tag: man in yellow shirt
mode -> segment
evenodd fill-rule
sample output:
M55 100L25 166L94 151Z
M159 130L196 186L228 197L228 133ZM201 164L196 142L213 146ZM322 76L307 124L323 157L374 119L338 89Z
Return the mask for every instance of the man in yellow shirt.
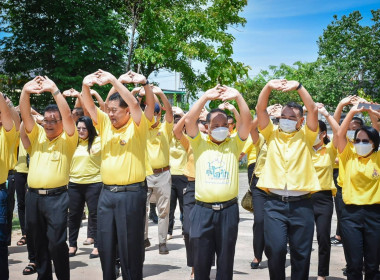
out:
M166 244L169 222L170 202L171 192L171 185L172 183L169 164L170 142L173 137L173 114L171 105L162 90L157 87L153 87L153 91L162 101L166 111L165 116L165 122L161 123L161 106L156 102L154 112L155 122L149 129L148 133L147 148L147 157L151 172L148 173L146 178L148 187L148 204L152 193L156 198L156 203L158 214L158 228L159 250L160 254L169 254ZM148 239L148 219L146 219L145 234L145 239Z
M4 96L0 91L0 167L0 219L0 268L1 276L0 278L5 279L9 279L8 258L8 240L7 217L7 195L6 182L8 174L9 166L9 156L12 152L12 146L15 140L16 136L16 131L14 122L12 118L10 110L7 105Z
M285 279L285 265L287 249L287 238L289 242L292 266L291 273L291 279L308 279L314 227L314 217L312 204L309 193L320 190L317 174L313 166L311 153L314 142L318 134L318 109L307 91L298 81L272 80L261 90L256 108L259 130L266 140L268 148L266 161L261 175L257 184L258 187L267 191L268 195L264 208L264 226L265 252L268 259L269 274L271 279ZM274 126L268 115L267 106L271 90L279 90L286 92L296 89L308 111L308 115L305 126L302 126L304 120L302 107L292 101L283 107L278 127Z
M82 86L82 98L84 107L89 113L99 133L101 140L101 154L102 162L100 172L104 184L98 201L98 247L103 273L103 279L115 280L116 251L119 255L123 279L143 279L143 263L145 255L144 240L144 231L147 195L147 189L144 183L146 173L145 162L145 154L148 130L148 126L153 118L154 101L153 94L146 78L142 75L129 72L117 79L110 73L101 70L84 78ZM96 107L90 93L90 89L95 83L101 85L111 83L115 91L109 96L106 113ZM143 85L146 93L146 107L144 115L137 100L122 83L139 83Z
M195 279L209 279L213 256L217 253L217 279L232 279L233 271L235 248L238 230L239 210L237 199L239 186L238 179L239 166L238 159L250 131L251 117L249 109L242 95L235 89L224 86L218 86L207 91L194 105L185 119L186 131L194 153L195 170L195 195L196 203L190 214L190 243L193 249ZM241 122L237 133L229 137L227 115L223 110L215 109L209 112L206 119L208 135L199 132L197 121L202 109L207 101L217 99L226 100L236 100L240 110Z
M51 260L53 261L56 275L58 279L70 279L70 272L67 239L67 221L68 201L67 186L69 178L70 163L78 141L78 134L74 122L71 117L70 108L54 82L46 77L36 77L35 79L25 84L20 97L20 108L24 126L30 142L30 158L28 181L29 190L26 195L26 222L31 239L35 246L37 270L39 279L52 279L52 271ZM45 108L43 126L37 125L31 114L30 95L34 93L39 94L46 91L51 93L57 105L49 105Z

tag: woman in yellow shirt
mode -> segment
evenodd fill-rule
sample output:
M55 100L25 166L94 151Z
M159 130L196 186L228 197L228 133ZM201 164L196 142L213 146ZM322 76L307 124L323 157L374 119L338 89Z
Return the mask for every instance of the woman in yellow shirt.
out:
M70 179L68 191L69 197L69 220L68 224L69 228L69 256L74 257L78 248L77 243L78 235L85 203L86 201L89 211L89 231L89 236L93 236L94 242L94 248L89 258L98 258L97 241L97 206L100 193L102 186L102 182L100 174L101 154L100 137L98 137L95 129L89 117L84 116L79 118L77 122L77 126L79 137L79 143L72 159L70 171Z
M333 196L336 192L336 190L333 179L333 166L337 155L336 144L337 141L335 136L331 143L327 135L327 126L323 121L319 120L319 133L313 146L312 159L320 184L321 190L312 194L311 198L312 200L318 244L318 280L324 280L329 274L329 269L331 246L330 238L331 228L331 223L333 211ZM335 135L339 127L339 126L332 116L328 112L322 105L318 106L318 110L326 119L329 123Z
M363 259L364 261L365 279L375 279L378 270L380 246L380 153L378 152L379 142L379 134L377 130L371 127L365 126L356 130L353 143L347 141L346 134L350 122L355 114L365 111L380 118L380 113L369 109L360 108L356 105L351 108L338 131L338 150L340 159L345 171L343 181L342 191L344 204L341 215L341 229L343 245L345 250L347 265L347 275L348 279L362 279Z

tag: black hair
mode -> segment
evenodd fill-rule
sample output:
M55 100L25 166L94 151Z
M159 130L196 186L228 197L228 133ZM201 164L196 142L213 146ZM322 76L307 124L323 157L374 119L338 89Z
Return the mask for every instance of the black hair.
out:
M364 126L364 122L361 118L357 117L353 117L351 121L354 121L359 123L362 128Z
M50 104L46 106L44 110L44 115L47 112L58 112L60 118L62 119L62 117L58 107L56 104Z
M80 117L84 116L84 111L82 107L74 107L73 112L75 110L76 111L76 115Z
M355 141L358 133L358 132L362 130L363 131L368 135L369 139L373 142L374 148L373 150L376 151L378 151L380 140L379 132L375 129L372 127L366 126L362 126L362 127L356 130L355 133L354 139Z
M295 102L291 101L292 102L288 102L284 107L287 107L299 110L301 118L302 116L303 118L303 107L299 104Z
M77 126L79 122L83 122L85 125L88 132L88 153L90 153L91 148L95 138L97 135L97 133L92 121L91 118L90 118L86 116L82 116L77 120L76 124Z
M214 113L218 113L216 112L224 114L226 117L226 118L228 117L225 111L218 108L214 108L216 109L213 109L207 114L206 119L206 123L210 123L211 119L211 115Z
M109 98L109 102L110 101L118 100L119 102L119 106L123 108L127 108L128 106L128 105L118 92L113 93Z
M228 115L227 117L227 121L231 119L233 120L233 123L235 123L235 121L233 117Z
M319 124L319 131L322 132L326 132L326 136L323 138L323 142L326 146L330 141L330 140L327 135L327 127L325 123L326 122L324 122L320 120L318 120Z

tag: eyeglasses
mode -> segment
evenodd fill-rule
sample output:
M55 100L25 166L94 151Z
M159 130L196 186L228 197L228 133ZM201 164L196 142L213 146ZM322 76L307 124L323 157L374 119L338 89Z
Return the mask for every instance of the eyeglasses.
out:
M52 125L56 125L57 123L61 121L61 119L57 120L50 120L52 121L46 120L45 119L41 122L44 124Z
M82 131L87 131L87 128L85 127L77 127L78 132L79 131L84 130Z
M362 143L365 144L369 144L370 142L370 140L368 139L355 139L354 142L356 144Z

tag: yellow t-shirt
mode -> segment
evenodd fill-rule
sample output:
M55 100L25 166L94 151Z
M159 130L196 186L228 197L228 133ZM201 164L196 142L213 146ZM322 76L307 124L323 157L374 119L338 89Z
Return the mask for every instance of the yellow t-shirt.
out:
M100 170L102 179L104 184L115 185L126 185L144 181L145 179L145 157L147 137L148 127L148 121L144 113L142 114L140 123L138 126L130 116L128 123L117 130L112 124L107 114L103 112L98 108L97 111L97 117L98 123L95 125L99 132L99 135L101 139L101 157L102 161Z
M90 150L90 154L88 151L88 138L84 140L80 139L77 147L74 154L71 162L70 173L70 182L78 184L89 184L101 182L100 168L101 164L101 144L100 137L96 136Z
M260 133L259 135L259 139L255 145L256 156L257 158L255 167L254 172L255 176L259 178L260 177L264 167L266 161L267 153L267 146L264 138Z
M228 138L219 145L216 144L211 141L208 135L199 132L195 138L188 137L190 143L192 147L194 155L196 177L195 192L195 198L201 201L210 203L215 202L222 202L230 200L238 196L239 184L238 180L239 168L239 157L244 145L245 141L242 141L237 134Z
M10 159L9 154L14 151L13 150L13 146L17 136L15 125L14 124L11 130L7 132L2 125L0 128L0 180L0 184L2 184L6 182L8 176L8 172L10 168Z
M57 137L51 141L47 138L43 127L37 124L35 124L31 132L27 134L31 143L30 152L30 159L28 179L28 186L31 188L57 188L68 184L69 180L70 164L78 142L78 133L76 129L74 134L70 136L64 131Z
M342 192L344 204L364 205L380 204L380 152L375 152L366 158L360 157L358 156L352 143L348 142L343 152L339 156L345 171L343 179Z
M17 162L17 156L19 143L20 137L20 132L18 131L16 131L16 138L14 142L13 143L10 155L9 170L11 170L15 169Z
M147 151L147 159L150 166L153 169L163 168L169 166L169 156L170 144L169 144L172 139L173 135L173 122L169 123L165 121L164 123L159 123L157 127L153 128L149 128L148 132Z
M248 166L256 162L256 148L252 141L251 135L249 135L243 149L243 154L244 152L247 156L248 161L247 164Z
M184 170L187 162L187 153L186 149L182 143L181 140L186 137L182 136L180 140L177 140L175 136L173 136L170 143L170 159L169 161L170 165L170 169L171 175L182 175L184 174Z
M187 155L187 161L186 165L184 169L184 175L188 177L188 178L195 179L195 171L194 156L192 148L188 139L186 135L184 133L182 139L181 137L181 142L186 149Z
M20 138L19 143L19 149L17 165L16 164L15 170L19 173L28 173L29 167L28 169L27 162L27 152L24 147Z
M331 190L335 197L337 190L334 183L333 178L333 167L337 153L337 149L333 146L332 141L326 145L321 146L321 147L317 152L313 148L312 158L319 180L321 190Z
M312 152L314 142L318 134L318 130L314 132L309 129L306 124L300 130L292 133L287 133L280 131L278 127L273 125L271 120L267 127L260 131L265 139L268 147L267 156L263 171L258 182L257 186L266 191L270 188L284 190L284 189L298 191L319 191L320 187L318 179L312 160Z

